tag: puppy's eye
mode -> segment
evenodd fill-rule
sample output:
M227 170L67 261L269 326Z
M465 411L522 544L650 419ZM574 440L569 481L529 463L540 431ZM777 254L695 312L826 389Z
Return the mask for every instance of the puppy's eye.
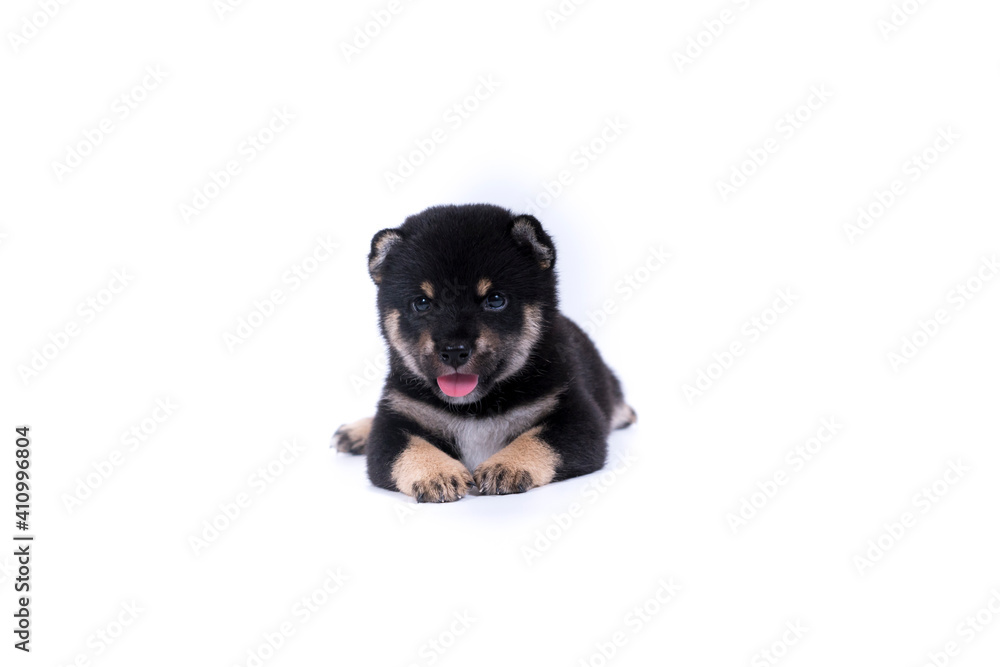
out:
M426 297L418 297L412 301L412 307L414 311L419 312L425 312L430 309L431 305L431 301Z
M484 302L484 307L489 310L496 310L494 311L502 310L507 304L507 300L505 296L497 292L495 292L488 295Z

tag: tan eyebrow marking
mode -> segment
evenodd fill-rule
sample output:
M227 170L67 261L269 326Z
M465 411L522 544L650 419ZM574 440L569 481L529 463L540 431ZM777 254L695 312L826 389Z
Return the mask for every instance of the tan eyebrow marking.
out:
M434 291L433 287L430 282L425 280L421 283L420 287L424 294L429 298L434 298Z
M492 286L492 282L487 278L481 278L477 285L477 293L479 297L485 297L488 292Z

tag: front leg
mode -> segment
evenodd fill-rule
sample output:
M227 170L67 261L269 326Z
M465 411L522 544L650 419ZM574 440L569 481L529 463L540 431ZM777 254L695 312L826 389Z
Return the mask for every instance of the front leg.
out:
M477 467L474 473L474 480L481 494L498 495L523 492L535 487L550 483L554 478L562 457L539 436L543 428L539 426L531 429L516 438L509 444Z
M472 475L458 459L434 444L430 435L423 432L418 424L380 408L373 421L366 449L369 479L377 486L411 495L419 502L451 502L464 497L473 483Z
M597 414L591 419L564 409L551 416L542 424L528 430L476 468L473 476L477 486L482 494L495 495L518 493L556 481L593 472L603 467L606 457L608 428Z

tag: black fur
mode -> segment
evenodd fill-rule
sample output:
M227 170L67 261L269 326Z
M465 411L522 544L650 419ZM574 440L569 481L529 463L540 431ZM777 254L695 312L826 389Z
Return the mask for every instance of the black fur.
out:
M538 437L559 455L553 481L590 473L604 466L613 413L618 409L619 427L634 422L634 413L624 403L620 384L585 333L558 311L554 243L534 216L518 216L500 207L482 204L434 207L408 218L399 228L381 231L373 237L368 269L378 286L377 302L382 332L389 345L390 370L365 448L369 477L375 486L412 493L410 489L396 489L391 470L413 434L422 437L453 458L463 460L459 444L394 408L389 396L402 395L451 417L470 420L505 419L511 411L557 394L553 408L521 431L540 425ZM436 384L436 376L451 370L441 359L441 348L467 346L472 356L457 370L479 376L479 386L465 398L448 398ZM530 474L513 472L497 493L520 492L534 485ZM484 277L492 284L485 296L498 292L507 300L503 310L488 310L477 288ZM425 297L424 282L434 288L429 308L421 313L413 307L413 301ZM538 335L529 351L520 347L531 338L526 322L537 322ZM464 493L455 479L457 498Z

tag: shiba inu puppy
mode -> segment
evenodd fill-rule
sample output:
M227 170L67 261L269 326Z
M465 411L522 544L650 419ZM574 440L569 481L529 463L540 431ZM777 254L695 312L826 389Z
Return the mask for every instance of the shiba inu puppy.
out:
M400 227L380 230L372 240L367 269L377 286L377 306L381 331L389 348L389 371L375 416L339 427L332 442L338 450L367 456L368 476L375 486L408 494L423 502L446 502L460 499L474 486L480 494L509 494L599 470L605 463L609 431L635 423L636 414L624 401L619 382L584 332L559 312L555 271L556 251L552 240L533 215L517 215L496 205L436 206L406 219Z

